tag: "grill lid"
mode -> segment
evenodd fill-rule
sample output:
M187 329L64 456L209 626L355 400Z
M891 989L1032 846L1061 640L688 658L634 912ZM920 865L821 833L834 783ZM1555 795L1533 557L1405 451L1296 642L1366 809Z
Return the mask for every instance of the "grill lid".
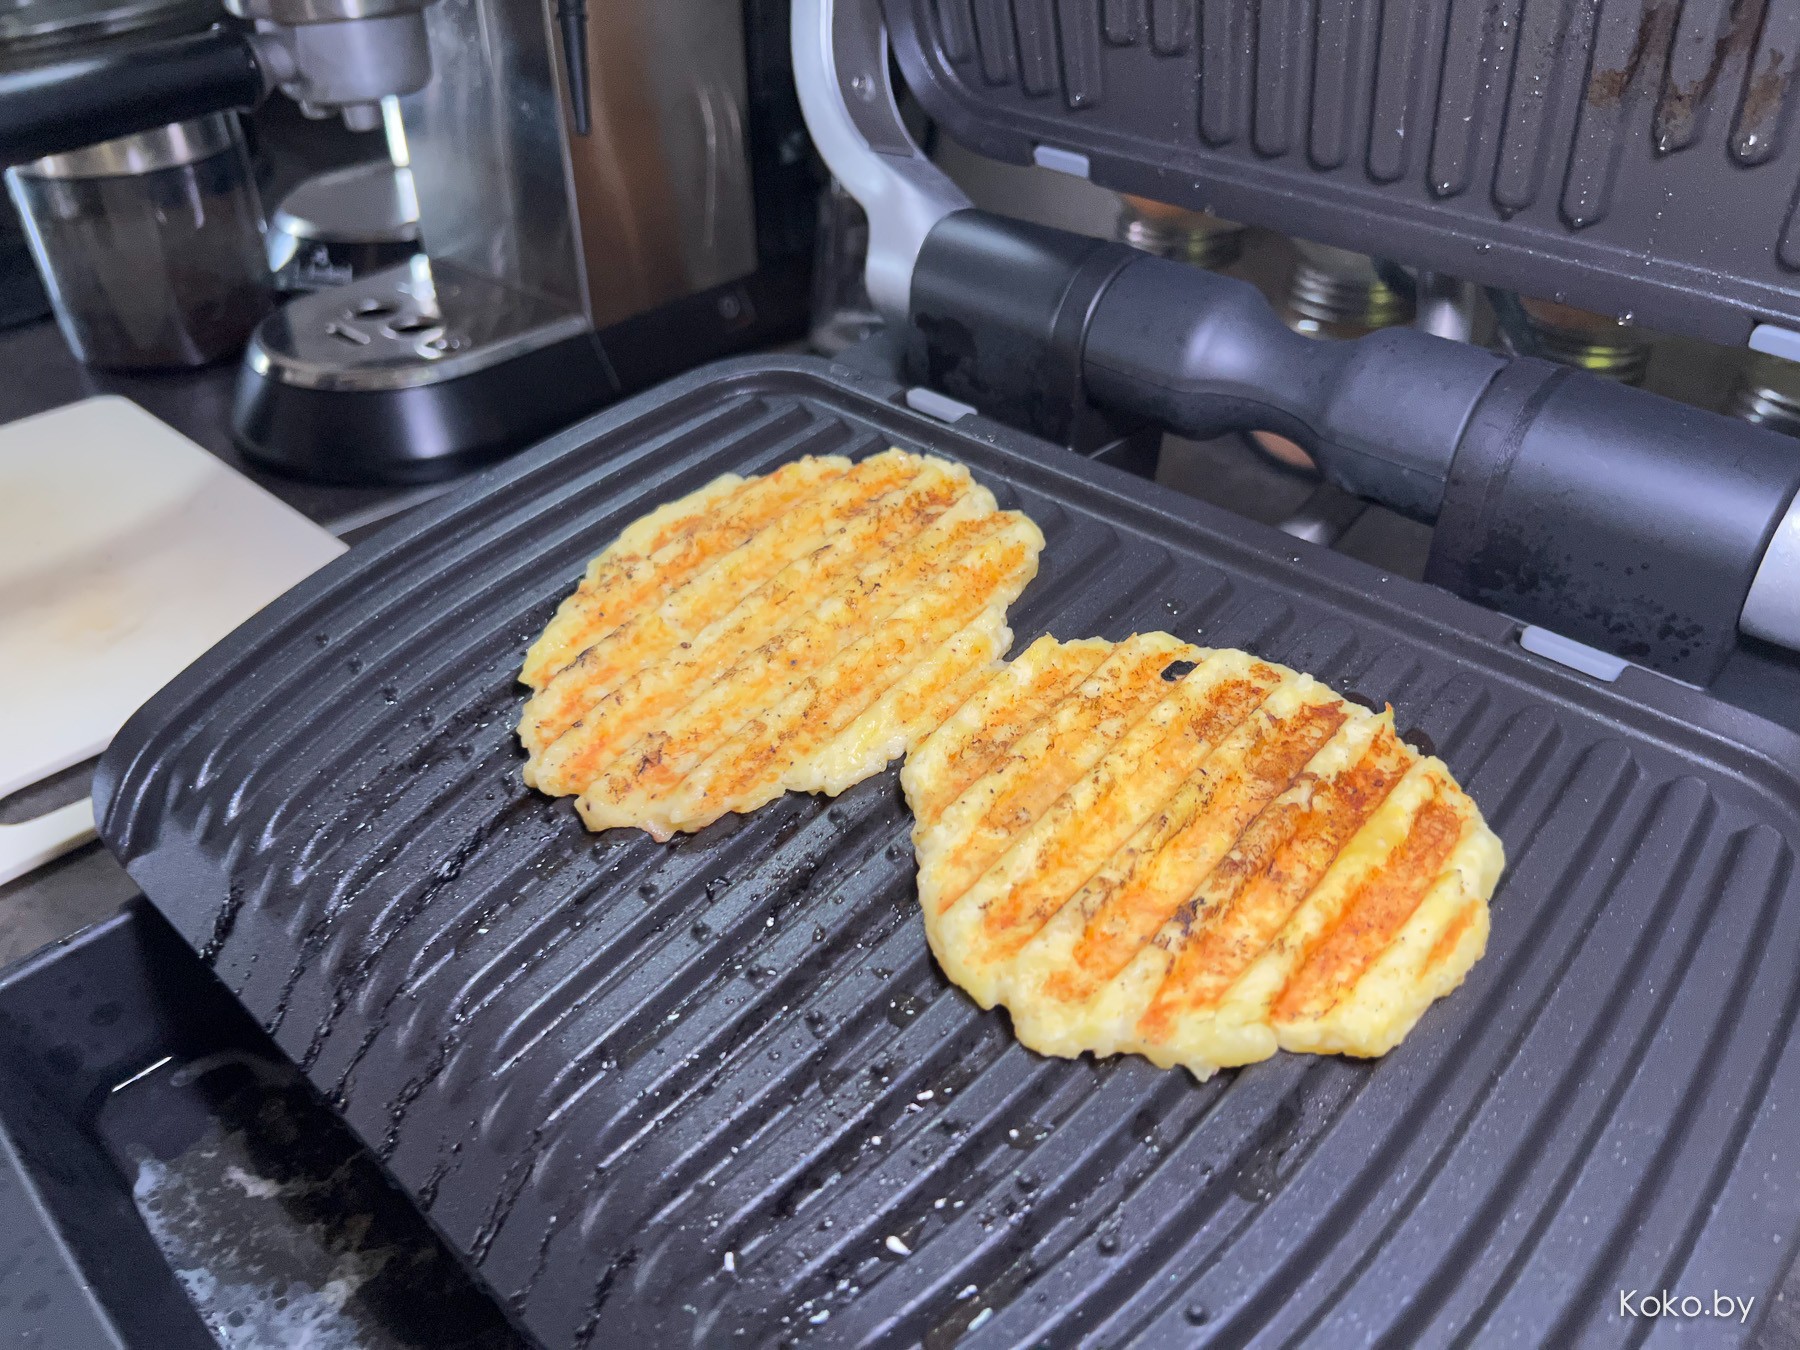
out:
M579 425L333 563L254 619L158 695L113 742L95 784L103 835L151 898L339 1110L526 1330L548 1346L748 1344L1244 1344L1248 1338L1625 1344L1639 1329L1616 1316L1619 1288L1753 1294L1755 1335L1797 1250L1800 976L1800 738L1636 668L1601 686L1524 654L1508 621L973 417L948 426L907 410L900 389L815 360L780 358L712 366ZM1287 1055L1201 1084L1137 1060L1063 1062L1033 1056L936 972L916 913L907 817L892 770L831 801L791 797L663 847L630 831L587 836L568 807L523 789L515 740L518 658L592 552L632 517L727 470L754 474L801 453L868 454L890 443L954 458L1045 529L1044 569L1012 613L1018 641L1162 628L1300 667L1360 697L1395 702L1400 727L1442 755L1503 837L1512 864L1495 897L1489 954L1397 1051L1375 1064Z
M1210 0L883 0L896 56L919 100L958 142L997 159L1082 172L1111 187L1725 344L1743 344L1759 320L1800 329L1800 217L1795 182L1800 153L1792 128L1800 7L1783 3L1515 0L1487 4L1432 0L1377 4Z

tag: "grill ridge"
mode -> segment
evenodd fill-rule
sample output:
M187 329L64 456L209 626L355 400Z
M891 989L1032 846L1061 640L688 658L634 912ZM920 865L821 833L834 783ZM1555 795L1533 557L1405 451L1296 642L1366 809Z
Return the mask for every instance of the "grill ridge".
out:
M1715 1193L1723 1191L1731 1158L1745 1143L1761 1107L1767 1099L1776 1061L1780 1058L1800 1018L1800 986L1795 987L1779 1011L1774 1027L1749 1079L1757 1086L1754 1100L1745 1104L1733 1115L1729 1135L1733 1148L1716 1161L1707 1179L1707 1189ZM1792 883L1796 868L1793 848L1759 824L1753 830L1773 838L1780 852L1766 895L1763 915L1772 919L1785 914L1791 924L1796 920L1792 910L1781 911L1778 901L1786 887ZM1663 1280L1673 1283L1692 1257L1704 1227L1703 1216L1695 1211L1669 1254L1663 1272ZM1747 951L1745 963L1739 967L1735 988L1741 992L1751 987L1752 981L1743 977L1750 963ZM1757 965L1766 965L1775 959L1766 945L1753 948L1758 954ZM1759 1315L1759 1326L1768 1319L1767 1308ZM1709 1050L1720 1050L1718 1036ZM1746 1000L1741 995L1736 1004L1741 1009Z
M1688 1081L1647 1170L1649 1183L1631 1194L1601 1255L1549 1333L1552 1342L1568 1335L1579 1316L1577 1308L1603 1298L1609 1281L1617 1281L1627 1246L1636 1239L1643 1217L1679 1174L1671 1161L1690 1133L1720 1067L1724 1040L1737 1021L1748 992L1743 977L1763 953L1753 934L1763 932L1792 872L1790 851L1781 845L1762 887L1757 913L1760 921L1744 938L1742 954L1734 964L1726 998L1707 1037L1706 1051L1698 1057L1698 1072ZM1742 869L1754 827L1732 834L1719 865L1719 893L1737 893L1733 883ZM1682 972L1692 965L1709 931L1697 921L1680 957ZM1659 1027L1647 1026L1640 1044L1645 1054ZM1669 982L1671 1001L1680 987L1678 979Z
M1484 1299L1462 1325L1471 1336L1488 1323L1509 1286L1507 1276L1514 1275L1533 1250L1530 1240L1554 1217L1554 1207L1546 1204L1533 1219L1527 1240L1517 1244L1502 1273L1488 1288ZM1470 1247L1466 1234L1447 1252L1436 1276L1415 1295L1416 1304L1408 1310L1406 1324L1419 1328L1454 1287L1456 1271L1455 1257ZM1501 1172L1501 1179L1517 1182L1540 1162L1551 1133L1560 1122L1545 1115L1515 1151L1513 1162ZM1673 790L1666 784L1653 792L1624 852L1635 856L1655 834L1659 818ZM1615 896L1626 875L1620 871L1588 913L1581 939L1571 944L1559 977L1578 963L1583 947L1607 902ZM1611 1017L1595 1025L1569 1060L1556 1088L1566 1090L1578 1067L1580 1057L1617 1024ZM1495 1185L1478 1216L1494 1224L1517 1193L1514 1185ZM1539 1026L1545 1009L1540 1007L1518 1034L1519 1049ZM1681 854L1689 867L1701 841L1690 835ZM1646 924L1638 940L1639 948L1654 939L1654 931ZM1665 898L1676 891L1674 871L1661 892ZM1609 994L1616 996L1618 984L1626 978L1622 974ZM1573 1169L1572 1164L1561 1171L1564 1181ZM1554 1197L1553 1188L1545 1196Z
M1389 1246L1417 1210L1479 1116L1480 1110L1498 1079L1479 1086L1421 1168L1407 1170L1411 1180L1401 1203L1369 1244L1365 1258L1348 1269L1294 1334L1311 1336L1351 1288L1358 1273L1386 1258ZM1471 1017L1477 1026L1495 1021L1502 1005L1520 989L1558 911L1550 910L1538 919L1509 952L1492 952L1472 976L1467 994L1478 1001ZM1538 834L1575 790L1587 762L1606 747L1594 745L1581 753L1544 804L1518 852L1521 858L1529 858ZM1603 815L1614 819L1641 777L1628 758L1623 772L1601 774L1603 782L1609 779ZM1464 1063L1448 1058L1434 1068L1429 1094L1436 1099L1450 1080L1466 1071ZM1519 1049L1540 1014L1534 1009L1511 1039L1497 1062L1508 1065L1517 1060ZM1572 855L1547 885L1553 893L1565 893L1581 859ZM1574 947L1565 954L1564 964L1573 959ZM1396 1164L1397 1150L1383 1161Z

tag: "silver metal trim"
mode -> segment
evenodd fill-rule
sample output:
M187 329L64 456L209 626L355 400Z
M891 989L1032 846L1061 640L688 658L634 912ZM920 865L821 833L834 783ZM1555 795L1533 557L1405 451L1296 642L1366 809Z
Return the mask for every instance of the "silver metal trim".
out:
M372 391L376 389L416 389L475 373L558 342L588 332L587 317L573 313L506 337L443 356L427 356L423 350L413 354L417 364L354 367L350 369L325 365L303 365L269 354L258 333L252 336L242 360L256 373L302 389L339 389L343 391Z
M1800 494L1797 494L1767 548L1747 596L1739 621L1740 632L1795 650L1800 650Z
M216 4L203 0L75 0L30 0L0 8L0 47L10 68L35 62L56 51L128 33L150 36L174 36L203 30L216 20Z
M416 388L462 377L590 331L584 315L572 314L498 340L435 358L415 351L416 364L354 367L349 369L299 364L271 354L262 343L260 333L253 335L245 354L245 363L255 373L295 387L356 392Z
M904 401L909 408L940 421L952 424L978 412L975 407L923 386L915 386L905 390Z
M1323 480L1299 507L1287 518L1278 524L1277 528L1290 536L1327 548L1333 547L1368 510L1369 503Z
M873 0L793 0L791 36L795 80L803 114L815 145L832 172L867 212L870 229L865 281L874 308L893 323L906 321L913 269L927 234L942 218L971 204L961 190L920 152L901 121L889 78L886 30Z
M547 298L520 292L487 278L417 255L408 262L347 284L299 296L261 322L247 346L244 363L255 374L294 387L353 392L416 388L466 376L591 330L583 312Z
M1443 273L1421 270L1416 274L1415 327L1439 337L1466 343L1472 341L1475 292L1473 284Z
M1033 150L1033 159L1036 166L1086 180L1090 178L1091 168L1089 157L1083 153L1048 144L1037 144Z
M303 241L346 244L383 243L415 243L420 237L417 205L409 171L378 160L323 172L298 184L282 201L270 218L269 229Z
M80 179L138 175L197 162L229 149L234 139L235 119L232 113L214 113L35 160L18 166L17 172L28 177L48 179Z
M1800 361L1800 333L1769 323L1759 323L1753 329L1747 345L1751 350L1795 361Z
M385 17L422 11L432 0L224 0L224 8L238 18L262 20L290 27L318 23L329 23Z
M1555 632L1535 625L1527 625L1518 634L1518 643L1524 650L1601 681L1614 683L1632 663L1626 660Z

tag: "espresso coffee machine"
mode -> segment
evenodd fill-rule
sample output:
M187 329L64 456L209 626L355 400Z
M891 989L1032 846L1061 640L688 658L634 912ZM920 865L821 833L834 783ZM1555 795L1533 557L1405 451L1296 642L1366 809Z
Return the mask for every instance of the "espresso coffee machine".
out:
M542 436L597 406L705 360L798 331L804 321L812 187L805 132L788 74L787 6L762 0L612 0L589 11L581 1L453 0L230 0L246 27L142 46L100 61L70 62L0 82L0 161L17 162L205 111L252 106L277 88L315 116L340 116L352 129L385 132L390 155L415 193L424 252L395 267L294 300L259 326L244 357L233 430L251 457L287 472L340 481L421 481L444 476Z

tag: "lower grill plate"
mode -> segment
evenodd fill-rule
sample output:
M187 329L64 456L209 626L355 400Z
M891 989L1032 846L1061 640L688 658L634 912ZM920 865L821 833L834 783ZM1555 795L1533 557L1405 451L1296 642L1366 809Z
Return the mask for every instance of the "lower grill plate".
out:
M1600 686L1519 651L1510 622L973 417L947 426L906 409L899 389L814 360L776 357L712 366L580 424L350 553L254 619L158 695L116 739L99 772L104 836L157 905L341 1112L526 1331L547 1346L716 1344L1242 1344L1247 1338L1624 1344L1646 1325L1618 1316L1621 1288L1756 1296L1741 1338L1794 1326L1778 1295L1800 1228L1800 1045L1790 1039L1800 1000L1800 738L1645 671ZM1040 633L1117 638L1151 627L1289 663L1361 698L1394 703L1400 728L1444 757L1503 837L1512 863L1495 898L1489 955L1380 1063L1283 1056L1200 1085L1137 1060L1060 1062L1032 1056L935 971L915 909L907 818L893 769L833 801L791 798L662 847L631 832L586 835L569 807L525 790L515 740L519 657L590 556L626 521L726 470L754 474L802 453L868 454L891 443L957 459L1046 532L1042 571L1013 612L1016 651Z

